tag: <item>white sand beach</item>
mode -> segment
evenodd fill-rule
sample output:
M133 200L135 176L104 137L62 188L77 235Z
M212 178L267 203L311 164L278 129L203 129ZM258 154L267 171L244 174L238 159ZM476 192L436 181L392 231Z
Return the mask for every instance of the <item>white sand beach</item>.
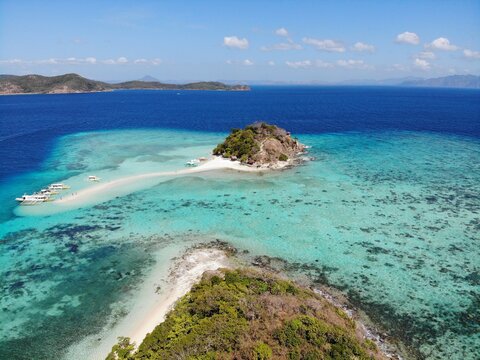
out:
M149 188L158 184L159 179L193 174L212 171L229 170L245 172L259 172L271 170L273 168L265 167L255 167L242 164L238 161L233 161L220 157L213 157L197 166L193 167L183 168L179 170L155 172L138 174L127 176L104 182L92 183L87 187L79 190L71 189L68 194L60 195L54 201L47 203L43 203L38 206L18 206L15 213L21 216L44 216L93 205L107 201L119 196L124 196L134 192ZM277 165L274 169L280 169L283 165ZM68 178L62 181L68 184Z
M189 250L181 257L173 261L166 261L165 257L178 255L178 249L171 248L162 251L157 261L157 265L151 270L150 274L132 296L130 303L119 305L119 310L112 309L112 323L107 325L100 333L88 337L71 347L64 359L105 359L119 336L127 336L138 346L147 334L151 332L156 326L164 320L166 315L173 307L176 301L188 292L194 283L199 281L204 272L231 266L225 253L221 250L208 248ZM115 323L115 312L121 312L124 307L128 308L128 314Z
M181 170L173 171L156 172L136 175L123 178L103 183L99 183L92 187L76 192L74 196L62 198L61 200L56 200L54 203L60 205L75 202L82 202L83 199L92 197L107 190L129 185L142 180L171 176L177 176L216 170L229 169L241 171L252 172L265 171L265 168L249 167L251 166L244 165L237 161L232 161L219 157L215 157L198 166L187 168Z

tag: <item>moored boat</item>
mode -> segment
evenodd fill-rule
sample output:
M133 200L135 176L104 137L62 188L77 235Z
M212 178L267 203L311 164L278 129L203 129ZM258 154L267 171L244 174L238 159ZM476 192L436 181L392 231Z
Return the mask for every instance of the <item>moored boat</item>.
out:
M199 165L200 161L197 159L191 159L193 160L189 160L186 164L186 166L189 166L194 167Z
M14 199L17 201L22 205L33 205L50 200L48 196L43 194L39 194L35 193L36 194L29 195L25 194L21 197Z
M55 191L69 189L70 187L62 183L54 183L48 186L48 190L52 191L53 190Z

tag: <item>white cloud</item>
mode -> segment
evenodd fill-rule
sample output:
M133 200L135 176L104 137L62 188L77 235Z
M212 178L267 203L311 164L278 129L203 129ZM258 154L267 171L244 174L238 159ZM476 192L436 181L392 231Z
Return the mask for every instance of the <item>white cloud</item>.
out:
M289 35L288 30L283 27L280 28L275 31L275 34L279 36L288 37Z
M292 68L296 68L294 69L301 68L305 68L310 67L312 66L312 62L309 60L305 60L303 61L296 61L292 62L290 61L286 61L286 65Z
M450 43L450 41L446 38L441 37L436 39L429 44L426 45L427 48L430 48L434 50L453 51L457 50L459 48L458 47Z
M73 57L66 58L54 58L35 60L10 59L8 60L0 60L0 64L19 65L87 65L92 65L101 64L110 65L127 64L131 62L125 57L120 57L116 59L110 59L98 60L94 57L79 58ZM140 58L133 61L133 64L141 64L158 65L162 62L160 58L148 59Z
M120 57L115 60L114 59L110 59L102 60L101 63L109 65L123 64L127 64L128 63L128 59L125 57Z
M296 43L289 39L288 38L288 42L280 43L269 46L262 46L261 49L263 51L271 51L278 50L282 51L293 50L301 50L302 46L301 45Z
M368 69L373 68L367 64L362 60L339 60L334 63L324 61L319 59L314 61L309 60L297 61L286 61L286 65L292 68L298 69L299 68L307 68L311 67L324 68L332 68L336 67L352 69Z
M134 60L133 63L139 65L160 65L162 61L158 58L152 59L139 58L139 59Z
M58 60L54 58L49 58L51 59L41 60L36 61L36 63L41 64L46 64L55 65L59 64L59 62Z
M161 63L161 59L156 58L151 60L143 58L140 58L135 60L134 59L133 63L139 65L158 65Z
M430 51L423 51L418 54L417 57L421 59L428 59L432 60L436 58L436 54Z
M350 59L348 60L337 60L336 64L341 67L352 69L365 69L370 67L362 60L356 60Z
M333 40L328 39L322 40L311 38L303 38L302 41L306 44L311 45L317 49L318 50L330 52L345 52L345 46L340 42Z
M422 70L430 70L431 68L430 63L427 61L423 59L416 58L414 61L414 66Z
M95 57L87 57L85 60L86 63L92 64L96 64L97 60Z
M275 66L276 65L274 61L269 61L268 64L270 66Z
M352 48L352 50L360 52L368 52L372 53L375 51L375 47L372 45L361 42L356 42Z
M402 33L397 35L396 40L397 43L404 43L408 44L417 45L419 44L420 40L419 36L415 33L406 31L407 32Z
M480 59L480 53L479 51L475 51L468 49L464 49L463 53L464 55L464 57L471 59Z
M228 37L224 37L224 46L231 48L243 49L247 49L249 47L249 43L247 39L245 38L239 38L236 36L232 36Z
M325 68L330 68L334 67L334 64L327 62L326 62L322 60L317 60L315 61L315 65L316 67Z
M0 60L0 64L14 65L19 64L23 64L27 63L27 61L19 59L9 59L7 60Z
M228 59L230 60L226 60L226 64L231 65L238 65L249 66L253 66L254 64L254 62L248 59L242 60L232 60Z

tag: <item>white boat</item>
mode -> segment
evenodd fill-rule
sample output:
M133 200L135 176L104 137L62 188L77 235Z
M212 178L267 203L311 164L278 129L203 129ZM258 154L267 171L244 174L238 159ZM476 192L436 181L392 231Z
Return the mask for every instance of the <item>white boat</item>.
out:
M50 189L41 189L39 192L39 193L47 196L50 197L56 194L58 194L58 192L49 190Z
M199 165L200 161L197 159L191 159L193 160L189 160L186 164L186 166L190 166L194 167Z
M16 201L20 202L21 205L34 205L39 203L44 202L49 200L49 197L43 194L36 194L30 195L24 194L23 196L15 199Z
M91 181L97 182L101 180L99 177L92 175L90 176L88 176L88 180Z
M62 183L55 183L48 186L48 190L53 191L51 190L55 191L69 189L70 187Z

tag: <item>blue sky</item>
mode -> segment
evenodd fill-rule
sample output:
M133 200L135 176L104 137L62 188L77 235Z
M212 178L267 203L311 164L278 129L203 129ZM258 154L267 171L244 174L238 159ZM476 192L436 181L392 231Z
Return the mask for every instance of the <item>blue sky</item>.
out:
M333 82L354 79L379 79L411 76L432 77L453 74L480 74L480 1L251 1L75 1L58 1L0 0L0 73L17 74L37 73L51 75L74 72L90 78L105 80L119 80L136 79L148 74L162 80L188 81L193 80L319 81Z

